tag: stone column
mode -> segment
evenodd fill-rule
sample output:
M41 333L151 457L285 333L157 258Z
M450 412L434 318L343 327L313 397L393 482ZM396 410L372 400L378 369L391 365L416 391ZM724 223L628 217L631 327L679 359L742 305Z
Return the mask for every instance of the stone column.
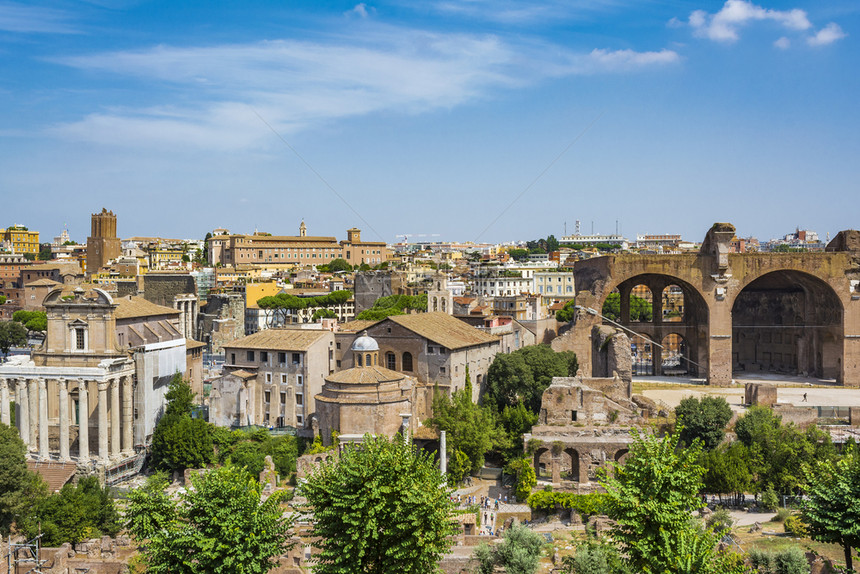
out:
M197 340L197 335L196 330L198 318L199 308L199 303L196 299L192 301L192 319L191 332L188 337L189 339Z
M122 378L122 445L123 453L127 456L132 455L134 451L133 438L133 389L132 378L129 374Z
M652 293L652 322L655 324L663 324L663 291L665 287L662 282L656 282L649 285Z
M440 445L439 449L440 457L440 471L443 476L447 474L447 462L446 435L446 431L440 431Z
M31 450L36 450L38 443L38 422L39 418L38 389L38 383L36 379L27 379L28 387L29 405L29 428L30 444Z
M25 379L17 379L17 425L22 441L29 447L31 440L29 418L29 402L27 382Z
M629 325L630 321L630 297L632 290L632 285L629 284L619 288L620 318L618 322L624 325Z
M0 379L0 423L7 425L10 425L11 420L10 407L9 384L9 379L2 378L4 379Z
M553 484L559 484L561 481L561 474L560 469L561 465L561 461L559 456L553 455L551 460L552 480Z
M239 426L247 425L248 405L248 392L244 385L239 389Z
M99 436L98 447L98 454L99 462L104 463L109 459L108 444L109 429L108 426L108 381L98 381L98 432Z
M81 379L79 381L79 431L78 435L79 449L79 455L78 457L79 463L87 463L89 460L89 407L88 400L87 381Z
M41 459L49 459L48 444L48 418L46 381L43 377L38 380L38 425L39 429L38 433L39 455Z
M109 381L111 389L110 394L111 394L110 417L111 424L110 439L110 454L115 457L119 455L120 451L120 383L119 378L115 378Z
M69 402L67 381L61 378L57 381L59 392L59 453L61 462L66 462L70 460L69 451L69 426L70 422L69 417Z

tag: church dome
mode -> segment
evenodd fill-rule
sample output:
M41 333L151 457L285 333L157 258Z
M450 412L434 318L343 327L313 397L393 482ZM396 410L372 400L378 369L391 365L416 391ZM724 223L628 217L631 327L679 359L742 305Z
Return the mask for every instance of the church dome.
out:
M368 335L366 331L363 331L358 338L355 339L350 350L357 352L378 351L379 347L377 341Z

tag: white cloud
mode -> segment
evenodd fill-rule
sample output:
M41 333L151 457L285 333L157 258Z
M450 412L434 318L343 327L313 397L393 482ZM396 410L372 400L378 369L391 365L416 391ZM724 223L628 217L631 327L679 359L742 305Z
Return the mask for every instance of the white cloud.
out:
M366 18L369 16L369 12L368 8L366 4L362 2L358 4L352 9L344 13L348 16L357 16L361 18ZM372 8L369 10L374 11L374 9Z
M58 59L59 63L94 73L134 77L147 84L149 95L183 105L158 104L139 109L109 109L51 129L54 133L65 138L121 145L183 145L220 149L255 148L272 137L257 117L255 109L280 133L290 133L336 119L381 112L420 113L492 97L498 90L513 89L551 78L580 74L615 73L678 62L679 54L670 50L650 52L595 50L590 53L572 53L556 46L519 41L514 45L495 35L444 34L374 25L349 38L341 37L328 43L290 40L204 47L157 46L144 50L103 53Z
M8 2L0 2L0 30L9 32L22 33L36 33L61 34L76 33L76 29L71 24L71 16L66 12L55 9Z
M662 65L676 63L680 61L680 56L674 51L665 49L658 52L638 52L631 50L621 50L611 51L600 49L596 49L591 52L589 56L591 60L597 63L603 68L609 70L628 69L656 65Z
M807 39L807 43L812 46L819 46L828 45L841 39L846 37L848 35L835 23L830 23L813 36Z
M774 46L780 49L785 50L789 48L791 44L790 40L784 36L778 39L774 42Z
M800 9L782 10L767 9L746 0L727 0L721 9L712 15L702 10L696 10L690 14L689 23L697 36L704 37L712 40L726 42L733 42L739 39L738 29L751 22L762 21L771 21L789 30L798 31L808 30L812 25L807 16L806 12Z

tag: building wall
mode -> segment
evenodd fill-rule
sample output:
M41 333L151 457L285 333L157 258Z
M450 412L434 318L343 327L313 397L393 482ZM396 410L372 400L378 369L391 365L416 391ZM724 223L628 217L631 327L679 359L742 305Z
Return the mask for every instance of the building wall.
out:
M160 343L148 344L138 348L134 353L136 384L134 403L135 420L134 437L135 444L144 444L149 443L157 421L163 413L165 402L164 398L171 380L176 373L184 374L187 369L185 339L179 339Z
M225 347L226 362L227 368L248 370L257 374L251 395L253 403L253 424L278 426L278 417L283 417L283 425L310 428L310 417L316 411L315 395L321 392L325 376L334 371L334 334L327 330L307 351L286 349L280 351L255 349L251 350ZM298 363L293 362L293 354L298 354ZM280 353L285 355L281 361ZM262 352L267 354L264 358Z

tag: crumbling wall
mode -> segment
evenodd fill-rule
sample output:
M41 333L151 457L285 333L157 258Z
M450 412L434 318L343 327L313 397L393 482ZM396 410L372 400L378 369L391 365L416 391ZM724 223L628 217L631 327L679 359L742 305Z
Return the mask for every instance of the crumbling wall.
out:
M628 383L632 383L632 355L630 341L626 334L621 330L614 327L603 325L599 325L592 328L592 358L593 364L591 373L593 377L613 377L616 372L621 380Z

